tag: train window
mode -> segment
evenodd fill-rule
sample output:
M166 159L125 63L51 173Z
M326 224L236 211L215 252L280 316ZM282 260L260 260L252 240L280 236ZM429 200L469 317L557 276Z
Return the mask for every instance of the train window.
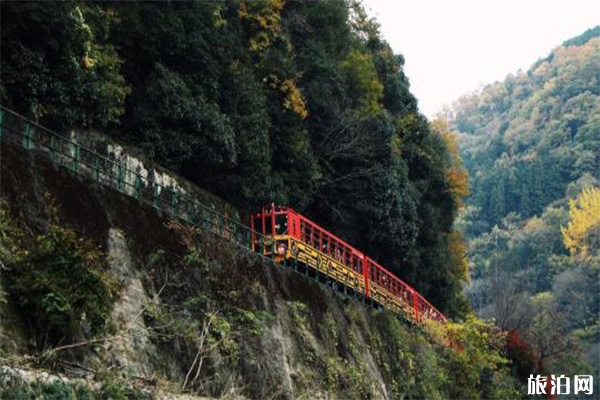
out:
M272 235L273 232L272 227L272 216L270 215L265 217L265 221L264 234L268 235Z
M329 254L329 238L327 235L323 235L322 241L322 245L321 249L324 253Z
M302 230L303 234L303 241L308 244L310 243L310 226L307 224L303 222L302 224L303 226Z
M283 235L288 234L288 219L287 214L281 214L275 216L275 230L277 235Z
M359 258L357 256L353 256L353 267L354 271L358 273L362 273L362 269L361 267Z
M351 254L349 249L347 248L345 248L345 253L344 264L348 267L352 266L351 265Z

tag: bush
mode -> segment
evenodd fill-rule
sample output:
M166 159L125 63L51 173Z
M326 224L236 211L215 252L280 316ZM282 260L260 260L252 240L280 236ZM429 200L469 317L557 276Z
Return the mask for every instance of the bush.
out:
M77 237L75 231L52 224L47 233L36 237L32 251L24 251L8 267L6 288L9 295L16 301L32 330L33 335L38 345L44 346L72 340L81 333L95 334L105 329L114 298L114 285L104 272L105 255L91 241Z

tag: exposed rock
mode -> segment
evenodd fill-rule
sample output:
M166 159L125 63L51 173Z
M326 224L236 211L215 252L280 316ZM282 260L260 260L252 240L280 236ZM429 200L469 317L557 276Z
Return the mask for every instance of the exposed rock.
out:
M140 279L140 272L132 258L123 232L117 229L111 228L108 234L108 259L111 273L116 280L123 288L114 306L112 318L117 325L119 331L124 333L122 338L108 343L106 347L108 354L108 362L115 365L133 375L148 378L152 377L153 371L151 362L152 356L156 351L150 339L142 314L150 299L147 295Z

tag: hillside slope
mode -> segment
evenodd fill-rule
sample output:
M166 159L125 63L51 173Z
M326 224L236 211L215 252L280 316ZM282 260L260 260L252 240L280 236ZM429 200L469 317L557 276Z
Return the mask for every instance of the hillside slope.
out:
M454 120L455 128L463 133L461 153L465 167L471 172L472 204L479 206L481 213L480 221L488 223L482 229L487 230L511 212L518 212L523 219L540 214L547 205L564 197L568 189L573 193L578 185L596 184L600 176L600 139L598 134L600 123L600 37L593 37L583 44L556 48L549 57L534 64L528 72L510 76L504 81L487 86L479 93L463 97L455 103Z
M449 337L462 347L460 354L443 344L442 336L413 327L386 312L375 311L324 284L271 263L228 242L169 219L155 209L109 187L99 185L49 161L44 154L36 154L3 141L1 169L2 207L0 229L3 239L1 252L4 262L0 315L4 323L0 326L0 362L14 366L36 366L80 380L25 384L3 369L0 390L8 396L27 393L61 393L63 397L86 392L89 396L138 397L183 392L216 396L264 398L405 398L510 397L516 392L499 353L503 337L481 322L449 326ZM100 311L109 317L97 320L92 317ZM90 279L95 283L91 287L82 284Z
M452 107L452 125L460 134L460 152L470 176L472 194L458 224L467 237L472 278L467 294L480 316L494 317L500 327L517 333L529 343L529 361L549 371L600 374L600 202L600 46L600 27L596 27L554 49L549 56L534 63L528 71L508 76L505 81L488 85L479 92L462 97Z

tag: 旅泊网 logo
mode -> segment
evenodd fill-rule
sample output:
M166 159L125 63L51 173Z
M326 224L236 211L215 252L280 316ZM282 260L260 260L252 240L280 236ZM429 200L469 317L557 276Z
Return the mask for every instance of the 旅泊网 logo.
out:
M534 377L534 375L530 375L528 379L528 395L566 395L571 394L571 388L573 388L573 395L582 394L589 395L593 394L593 376L589 375L575 375L573 381L573 387L571 387L571 378L564 375L556 376L551 374L550 377L538 375Z

